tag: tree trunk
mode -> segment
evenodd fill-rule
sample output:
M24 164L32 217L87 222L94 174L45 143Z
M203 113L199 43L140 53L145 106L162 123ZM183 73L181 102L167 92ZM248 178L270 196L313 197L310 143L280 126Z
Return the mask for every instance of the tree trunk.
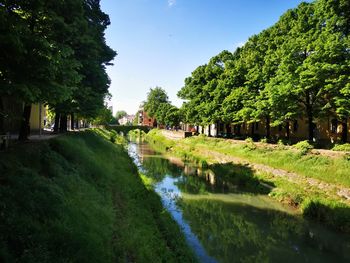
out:
M28 140L28 137L30 133L30 120L32 104L25 104L23 111L22 119L19 134L19 141L23 141Z
M234 127L236 135L235 133L235 135L240 136L241 136L241 124L235 124Z
M60 117L60 125L59 129L60 133L68 132L67 131L67 115L65 114L61 114Z
M230 124L226 124L226 133L231 135L232 133L231 127Z
M286 136L287 140L290 140L290 125L289 121L286 121Z
M271 133L270 121L270 117L268 116L266 116L266 138L269 139L270 139Z
M314 130L313 115L313 111L311 101L310 94L307 90L306 97L306 102L305 104L307 116L308 122L308 139L311 143L313 141L314 137Z
M342 127L342 134L341 138L343 143L346 143L348 138L348 130L347 119L346 119L341 123Z
M74 130L75 129L74 125L75 125L74 117L74 113L69 114L71 115L71 130Z
M314 127L313 118L313 114L311 109L307 109L308 128L308 139L311 143L313 141L314 135Z
M5 132L4 123L4 108L2 99L0 96L0 134L4 133Z
M251 123L251 137L254 138L254 136L255 128L254 130L255 123Z
M208 128L208 136L211 137L211 125L209 123Z

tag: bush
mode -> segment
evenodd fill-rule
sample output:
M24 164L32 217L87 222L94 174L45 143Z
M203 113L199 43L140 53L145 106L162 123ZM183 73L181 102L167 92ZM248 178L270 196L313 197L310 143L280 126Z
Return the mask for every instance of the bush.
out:
M332 149L332 150L337 151L350 151L350 143L346 143L344 144L336 144Z
M244 148L250 151L253 150L255 150L257 148L255 144L254 143L253 139L249 137L245 139L246 144L245 144Z
M268 143L268 139L265 137L261 139L260 142L263 143Z
M308 153L308 152L314 148L313 145L311 145L306 139L305 141L301 141L297 143L294 145L292 146L295 148L299 150L300 150L300 152L304 155Z

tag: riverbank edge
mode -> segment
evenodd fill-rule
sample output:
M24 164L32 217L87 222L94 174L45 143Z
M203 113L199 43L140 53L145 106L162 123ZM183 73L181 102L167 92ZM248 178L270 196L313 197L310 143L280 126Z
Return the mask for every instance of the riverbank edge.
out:
M18 260L28 262L176 262L180 259L184 262L197 262L193 252L188 246L179 227L168 212L164 210L159 196L144 184L135 166L123 146L124 140L106 131L98 129L65 135L46 141L18 145L7 152L0 153L0 262L13 262Z
M304 217L318 222L326 226L342 232L350 233L350 207L337 197L331 197L311 187L305 185L301 185L301 181L292 183L286 180L282 177L277 177L270 173L266 172L254 171L254 177L260 181L263 186L273 185L272 190L269 194L272 198L289 205L298 210L300 215ZM155 129L144 135L145 140L149 143L158 151L168 154L175 155L185 160L195 162L200 166L208 166L219 163L214 157L201 154L196 151L196 144L189 145L183 142L192 138L183 139L174 141L167 138L158 130ZM255 146L247 143L246 147L250 150L255 150L248 148ZM217 150L214 148L210 148L211 153ZM201 145L202 150L206 147Z

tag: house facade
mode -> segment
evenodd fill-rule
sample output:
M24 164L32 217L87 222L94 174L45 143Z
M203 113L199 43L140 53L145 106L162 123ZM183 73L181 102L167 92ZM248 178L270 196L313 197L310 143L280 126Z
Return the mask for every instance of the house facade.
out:
M24 107L24 103L13 97L1 97L3 110L0 112L3 124L3 132L6 133L17 134L20 128L22 119L22 115ZM47 113L46 107L42 104L32 104L30 121L30 125L31 133L37 133L44 128L46 120L46 111Z
M258 140L267 137L266 121L236 124L218 123L205 126L182 125L185 131L195 131L200 134L204 134L208 136L219 137L251 137ZM341 141L344 135L343 130L345 126L347 128L345 135L347 142L350 142L350 120L347 120L347 125L343 125L339 120L330 117L326 119L315 121L313 129L314 133L314 141L323 144L329 144L339 142ZM293 143L308 139L308 121L304 118L297 119L299 120L290 121L278 126L270 127L270 137L276 141L280 139L287 139Z
M143 126L153 127L157 127L157 122L155 118L149 116L145 110L144 109L140 109L138 113L138 121L139 121L138 125Z

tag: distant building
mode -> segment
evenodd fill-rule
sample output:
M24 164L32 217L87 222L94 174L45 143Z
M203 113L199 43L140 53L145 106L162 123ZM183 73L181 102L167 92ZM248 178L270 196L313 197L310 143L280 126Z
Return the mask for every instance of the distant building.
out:
M135 118L135 115L127 115L118 120L119 124L122 125L132 125L133 122Z
M157 127L157 122L155 118L149 117L146 111L142 108L141 107L138 113L138 124L141 126Z

